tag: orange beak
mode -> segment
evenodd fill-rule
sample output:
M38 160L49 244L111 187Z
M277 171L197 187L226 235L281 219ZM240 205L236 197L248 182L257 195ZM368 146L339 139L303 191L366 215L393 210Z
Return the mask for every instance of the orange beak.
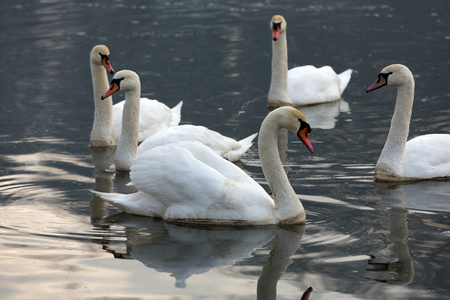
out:
M314 151L314 150L310 142L308 135L308 127L307 129L306 127L298 131L298 136L300 139L305 145L309 150L312 154Z
M120 86L115 82L112 82L110 88L101 98L103 100L110 96L116 92L120 90Z
M113 74L114 74L114 70L111 65L110 62L109 57L105 55L105 56L102 57L102 63L105 68L106 69L108 73Z
M281 29L280 26L277 26L273 29L272 38L273 41L277 41L279 39L280 29Z
M385 77L380 75L375 83L370 86L366 91L367 93L374 90L382 87L388 84Z

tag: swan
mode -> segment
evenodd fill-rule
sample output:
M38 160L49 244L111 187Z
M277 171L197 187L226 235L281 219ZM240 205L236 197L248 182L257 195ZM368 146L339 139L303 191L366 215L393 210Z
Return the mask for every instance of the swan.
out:
M348 69L340 74L336 74L334 70L329 66L324 66L319 68L309 65L298 67L288 70L288 56L286 34L287 22L281 15L276 15L271 18L270 27L272 30L272 71L270 87L268 98L268 106L294 105L299 106L335 101L340 99L351 78L352 69Z
M90 54L90 64L93 87L95 109L93 126L90 137L90 146L106 146L117 145L121 130L122 124L122 113L125 101L112 105L112 98L102 102L101 97L109 87L109 83L106 72L113 74L114 72L109 60L110 52L107 46L103 45L95 45ZM171 109L164 104L156 100L152 100L145 98L141 98L139 120L139 134L138 141L141 142L146 138L156 132L165 128L178 125L180 121L181 108L183 103L182 101L177 105Z
M273 195L273 200L261 186L236 165L222 158L209 148L198 142L185 141L156 147L138 156L131 167L130 178L139 191L133 194L104 193L92 191L108 202L128 213L161 218L167 221L176 222L214 224L241 225L290 224L304 224L306 218L303 206L289 182L278 153L277 140L280 130L285 129L294 132L311 152L314 151L307 135L312 131L305 116L294 107L286 106L271 111L262 122L258 142L259 154L263 172Z
M133 160L146 151L160 145L183 140L193 140L201 142L214 150L218 154L232 161L236 161L240 159L245 152L249 149L256 134L254 134L240 141L235 140L224 136L203 126L183 125L168 128L161 130L149 137L138 147L138 120L136 117L143 105L139 106L140 90L140 82L139 77L135 72L128 70L123 70L116 73L111 81L110 89L100 98L105 99L120 90L124 90L126 95L125 105L123 111L123 126L115 156L115 169L121 171L129 171Z
M414 88L415 84L412 72L406 66L399 64L393 64L384 68L380 73L376 82L367 89L367 93L387 85L392 85L397 87L397 96L396 103L387 139L376 165L375 170L375 180L382 181L411 181L431 179L441 179L450 177L450 134L431 134L419 136L407 141L414 97Z

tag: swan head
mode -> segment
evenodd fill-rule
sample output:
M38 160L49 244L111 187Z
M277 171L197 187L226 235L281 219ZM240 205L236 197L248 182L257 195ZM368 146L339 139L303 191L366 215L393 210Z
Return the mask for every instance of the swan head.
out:
M103 100L108 97L120 90L127 91L140 90L140 81L139 77L135 72L128 70L121 70L114 75L111 81L110 88L101 98Z
M287 27L287 25L286 21L283 16L279 15L274 15L276 16L273 16L270 23L270 27L272 30L272 39L273 41L277 41L279 38L280 33L285 31Z
M90 59L91 63L98 65L103 65L107 72L111 74L114 74L114 70L111 65L110 62L110 52L107 46L103 45L95 45L91 51L90 55Z
M382 69L378 76L378 78L375 83L370 86L365 92L369 92L377 89L387 85L402 86L414 79L410 70L406 66L399 64L392 64Z
M299 138L301 140L311 153L315 152L311 144L308 136L311 131L311 127L306 118L301 112L295 109L296 111L295 113L297 117L297 127L294 132L296 131L296 134Z
M311 128L305 115L298 110L292 107L288 106L283 106L274 110L269 114L272 114L274 119L276 120L281 128L284 128L292 132L297 135L300 139L312 154L314 150L309 139L309 133L311 132Z

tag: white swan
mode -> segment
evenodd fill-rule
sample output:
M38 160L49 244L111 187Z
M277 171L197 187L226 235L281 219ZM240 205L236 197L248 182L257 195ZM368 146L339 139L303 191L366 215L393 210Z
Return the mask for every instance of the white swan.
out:
M93 86L95 109L93 126L90 137L90 146L106 146L117 145L121 130L122 124L122 112L125 101L122 101L112 106L112 98L102 101L101 96L109 89L109 83L106 72L113 74L114 72L109 60L110 51L105 45L98 45L92 48L90 55L90 63ZM145 98L141 98L139 120L139 134L138 141L141 142L151 135L158 131L169 127L178 125L180 121L180 117L182 100L178 105L171 109L164 104L157 101Z
M298 197L289 182L278 153L277 138L281 129L287 129L295 133L312 153L314 151L307 135L311 130L304 115L293 107L281 107L270 112L261 125L258 143L260 159L263 171L273 195L273 200L262 187L237 166L215 154L211 149L198 142L180 142L157 147L147 151L138 157L132 165L130 175L132 182L140 191L132 194L104 193L93 191L107 201L128 213L162 218L168 221L194 223L252 225L275 224L305 224L305 211Z
M294 105L299 106L304 105L308 105L333 101L340 99L343 92L350 81L352 70L349 69L338 75L334 71L330 66L324 66L319 68L309 65L298 67L288 70L288 56L286 34L287 22L281 15L276 15L271 18L270 27L272 30L272 71L270 88L268 96L268 106Z
M203 126L183 125L168 128L164 129L149 137L137 148L138 119L136 117L143 105L139 106L140 90L140 82L139 77L135 72L127 70L123 70L116 73L111 82L111 87L102 97L103 100L119 90L124 90L126 94L126 98L123 113L123 126L115 156L115 164L116 170L129 171L133 160L147 150L157 146L173 142L190 140L193 141L198 141L213 149L216 153L232 161L238 161L252 144L252 140L256 137L256 133L240 141L226 137Z
M375 170L375 180L384 181L409 181L429 179L440 179L450 177L450 134L430 134L417 137L407 141L414 97L414 88L415 84L413 76L411 72L406 66L398 64L393 64L384 68L378 76L378 80L366 90L369 92L384 86L389 85L397 86L397 96L395 108L386 142L376 165Z

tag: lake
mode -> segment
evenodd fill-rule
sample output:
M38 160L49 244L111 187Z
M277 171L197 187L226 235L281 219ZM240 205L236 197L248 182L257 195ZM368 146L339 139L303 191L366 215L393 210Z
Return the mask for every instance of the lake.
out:
M357 0L335 1L123 1L18 0L1 2L0 6L1 24L0 69L2 75L0 133L0 294L6 299L299 299L308 287L314 288L309 299L447 299L450 289L450 182L427 181L411 184L382 184L373 182L373 170L387 136L396 98L395 88L389 86L366 95L365 90L375 81L381 69L392 63L406 64L416 79L415 98L409 137L430 133L450 133L450 7L446 1L377 1ZM299 109L310 119L312 130L310 136L315 152L311 155L294 135L289 135L286 145L285 170L306 211L307 223L303 226L264 226L256 227L180 226L155 219L124 214L92 194L90 190L130 192L128 174L102 171L105 159L111 152L88 148L94 108L88 56L93 46L104 43L111 50L111 62L115 70L129 69L139 73L143 96L161 101L171 107L184 100L181 124L203 125L237 140L256 132L268 111L267 102L271 71L271 41L270 18L281 13L288 22L289 67L311 64L316 66L331 65L338 74L350 67L355 71L341 101ZM267 189L255 144L237 164ZM114 103L124 98L124 93L114 94Z

